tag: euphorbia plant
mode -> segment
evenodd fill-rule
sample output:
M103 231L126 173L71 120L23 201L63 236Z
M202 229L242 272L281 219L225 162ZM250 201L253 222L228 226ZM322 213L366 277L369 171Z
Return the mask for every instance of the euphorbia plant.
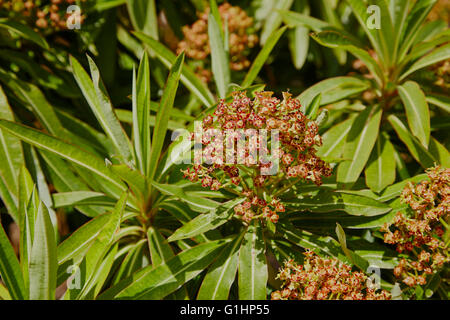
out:
M324 147L318 154L331 159L341 159L337 169L337 181L352 186L364 170L366 184L372 191L379 192L395 181L396 173L403 179L408 178L410 169L406 167L401 155L406 152L424 168L432 166L434 162L448 164L449 154L444 146L431 136L430 113L439 114L439 109L429 109L431 104L448 111L444 96L438 94L440 89L430 85L425 81L415 77L418 71L450 57L450 47L448 43L448 31L445 24L440 21L424 23L426 17L436 1L393 1L390 6L384 1L361 1L347 0L365 35L364 39L357 38L350 30L339 29L326 22L293 12L282 12L283 17L288 25L305 25L315 31L312 36L317 42L328 47L346 50L362 62L368 70L366 77L356 76L338 77L324 80L303 92L299 97L302 103L308 104L317 93L322 93L321 105L330 105L332 111L330 124L337 123L324 136ZM370 5L375 5L379 14L374 17L374 13L368 9ZM398 138L406 148L393 143ZM373 27L374 19L378 19L380 27ZM350 113L349 117L341 116Z

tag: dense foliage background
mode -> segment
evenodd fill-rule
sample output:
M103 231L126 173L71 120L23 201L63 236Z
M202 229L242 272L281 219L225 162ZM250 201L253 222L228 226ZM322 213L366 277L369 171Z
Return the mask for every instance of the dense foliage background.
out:
M173 0L0 0L0 299L449 299L449 208L450 200L449 73L450 67L449 0L245 0L241 1ZM196 167L181 161L192 154L192 141L170 139L177 128L193 131L195 119L212 128L239 127L237 115L246 119L240 128L280 129L285 132L281 170L269 180L260 175L258 166ZM375 273L371 280L381 286L372 290L365 279ZM258 115L261 126L248 114Z

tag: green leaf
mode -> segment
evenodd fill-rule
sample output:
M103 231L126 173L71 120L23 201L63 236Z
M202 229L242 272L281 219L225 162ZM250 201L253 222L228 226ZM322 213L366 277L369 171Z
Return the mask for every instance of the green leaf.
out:
M439 164L443 166L443 167L450 168L450 153L445 146L444 146L435 139L432 136L430 142L429 147L429 151L432 156L436 159L437 159Z
M375 216L356 216L347 214L343 212L332 212L320 213L316 212L312 214L308 212L296 213L294 217L288 219L293 222L298 222L299 225L307 225L310 230L327 230L332 231L337 221L343 228L354 229L368 229L381 227L384 223L391 222L397 212L392 210L387 213Z
M150 71L148 57L145 51L139 66L137 82L135 79L135 75L133 73L133 92L132 96L133 120L133 137L138 169L146 176L150 169L150 155L151 149L150 126L150 115L151 103L150 99L151 95L150 84Z
M83 94L101 126L114 145L116 150L124 161L131 161L131 145L113 110L112 106L101 79L100 78L99 70L91 58L87 56L91 72L92 80L77 60L72 56L70 56L70 61L74 76Z
M211 51L212 71L219 95L220 98L225 98L230 80L230 75L229 64L227 54L225 50L220 28L216 20L211 13L208 17L208 35Z
M306 61L308 55L309 43L309 28L302 26L297 26L292 30L288 30L289 44L290 49L293 62L296 69L299 70L301 69Z
M0 178L6 187L5 194L2 198L6 198L7 195L11 200L11 202L6 201L5 204L11 204L7 206L8 211L14 220L18 222L18 210L17 206L18 196L18 184L17 177L24 162L23 152L20 140L14 136L0 129L0 161L3 165L0 168ZM0 86L0 119L4 119L14 121L14 116L5 94Z
M168 242L161 234L158 230L153 227L150 227L147 232L148 245L149 247L152 264L155 268L156 267L164 263L165 263L174 256L174 254Z
M368 22L370 18L367 5L365 2L358 0L345 0L350 6L352 10L360 25L369 39L372 46L378 54L379 54L380 58L386 58L386 52L382 48L378 34L378 30L376 29L369 28ZM380 14L381 16L381 11Z
M116 187L122 190L125 190L125 186L121 182L105 165L103 161L96 157L70 144L68 144L56 138L52 137L34 129L4 120L0 120L0 127L15 135L25 142L33 145L41 149L49 151L58 155L59 156L91 171L95 174L109 182Z
M317 116L319 108L322 95L319 93L312 101L310 105L307 108L305 113L308 118L312 120L315 120Z
M403 80L409 75L414 72L418 70L447 59L450 59L450 44L446 44L437 48L421 58L415 62L403 73L399 79L399 81Z
M338 48L343 49L348 51L363 62L371 72L381 87L384 77L383 72L380 67L376 60L365 50L361 48L355 43L349 37L337 30L326 30L316 34L312 34L312 38L322 45L332 48Z
M184 191L182 187L176 185L162 184L157 183L153 181L152 185L161 192L165 194L175 196L181 200L197 208L208 210L216 209L219 205L219 203L209 199L191 195L187 195Z
M412 135L408 130L402 121L394 115L389 115L388 120L396 132L401 141L406 145L411 154L417 162L422 165L423 168L428 168L432 166L436 160L429 152L419 141L419 140Z
M246 88L253 84L253 83L260 71L264 64L267 60L272 50L286 29L288 27L286 26L274 31L267 39L263 47L253 62L240 87Z
M53 229L48 210L44 204L40 201L36 217L34 228L34 234L29 262L30 299L35 300L54 300L55 298L57 267L57 258L55 232Z
M197 77L190 67L184 64L182 73L180 78L182 83L196 96L208 107L212 106L215 102L214 98L212 94L202 81ZM168 68L172 67L176 60L176 56L167 48L156 40L140 32L136 32L135 34L137 38L138 38L150 47L156 55L159 60Z
M339 223L336 223L336 227L335 231L338 238L338 240L343 251L348 258L352 261L352 256L350 252L347 247L346 237L345 233L343 229Z
M382 192L380 196L375 199L382 202L385 202L393 199L400 196L401 193L404 188L408 182L411 182L416 183L423 180L427 179L427 175L425 174L421 174L408 179L404 180L388 187Z
M367 261L353 252L349 250L352 258L350 261L342 252L340 245L336 240L329 236L319 236L306 231L297 229L289 222L282 222L280 221L277 226L284 238L297 245L303 248L314 250L317 254L321 255L325 254L337 258L346 263L353 263L361 269L365 271L369 265Z
M114 242L116 233L119 230L121 221L126 204L128 193L124 192L118 201L113 211L109 216L108 220L93 241L87 252L83 263L85 263L85 271L83 287L81 290L73 289L78 298L82 298L88 295L92 287L96 284L98 271L101 268L103 259L107 254Z
M105 294L104 299L117 298L115 299L152 300L161 299L178 289L179 287L199 274L211 263L225 243L224 241L214 241L198 245L192 248L186 250L157 267L149 266L137 272L131 277L122 282L117 285L118 289L111 288L112 297L109 297L108 290Z
M273 5L268 15L265 19L263 27L261 32L260 41L261 45L264 45L268 40L271 34L281 25L282 21L282 17L279 12L281 10L288 10L291 6L294 0L279 0L271 2Z
M25 290L24 280L22 275L21 268L18 261L13 248L4 230L2 225L0 223L0 273L2 280L5 284L8 289L10 294L13 299L18 300L24 300L28 295Z
M320 191L316 196L304 196L298 199L285 202L287 207L289 207L293 210L305 210L313 212L324 212L343 211L351 215L360 216L374 216L383 214L388 212L392 209L388 205L368 197L340 192L326 191Z
M119 165L112 165L111 170L119 176L130 188L137 199L139 204L144 204L147 199L148 194L150 186L146 177L142 175L142 173L137 170L134 170L124 164Z
M191 238L195 236L217 228L227 222L231 218L234 213L234 207L243 201L244 199L237 198L237 199L226 202L210 212L205 214L202 214L193 219L178 229L170 236L168 240L169 242L176 241L182 239Z
M398 61L402 61L405 56L409 50L415 39L419 34L417 31L429 13L436 2L436 0L423 0L417 2L413 5L412 9L409 13L402 33L400 47L399 45L400 50L399 52Z
M419 85L416 82L408 81L404 84L397 87L399 94L404 106L405 106L406 114L409 126L413 135L417 137L424 147L427 149L428 147L430 136L430 117L429 108L425 98L425 96Z
M153 38L158 39L158 22L156 10L155 1L153 0L126 0L128 10L134 29L142 32L152 37Z
M31 234L31 229L34 228L34 214L29 214L29 204L33 194L34 188L34 182L29 172L24 165L22 167L19 174L19 204L18 206L19 220L18 224L20 229L19 254L21 263L22 273L23 273L25 286L28 294L29 282L29 262L31 247L31 243L32 239Z
M325 132L322 137L323 142L322 146L318 148L317 155L324 159L337 159L341 157L347 136L353 124L354 118L350 118L334 126Z
M65 262L72 259L76 260L80 260L80 255L85 253L92 243L97 237L100 232L107 222L110 220L111 214L103 214L91 220L73 232L72 235L59 245L57 249L58 262L61 266Z
M201 285L197 298L199 300L224 300L228 299L230 289L235 279L239 261L239 251L245 232L243 232L238 236L236 236L235 240L229 244L227 246L209 269Z
M66 133L57 116L54 107L50 105L42 91L37 86L14 79L10 79L7 84L16 94L35 114L45 129L47 129L50 133L55 135L59 134L61 135Z
M152 147L150 161L150 170L148 176L151 181L155 174L161 153L167 130L170 112L173 107L173 105L184 61L184 52L178 56L171 69L168 78L160 103L160 109L157 115L155 127L153 132L152 143Z
M239 300L266 300L266 286L268 278L268 272L265 251L265 243L262 232L262 227L257 221L253 221L248 227L239 251L239 269L238 273L239 291Z
M306 106L310 105L313 100L318 94L322 95L321 101L320 105L326 105L334 102L339 101L347 97L361 92L367 89L369 86L366 82L354 77L334 77L336 78L331 78L321 81L310 87L301 93L297 98L301 101L303 108L303 112Z
M320 32L325 28L332 26L327 22L317 19L308 15L299 13L293 11L279 10L280 13L285 24L291 27L302 26L306 26L316 32Z
M365 170L366 185L375 192L381 192L386 187L395 181L395 168L396 170L395 162L394 147L387 136L379 135L372 152Z
M438 95L429 95L426 97L426 101L429 103L439 107L440 108L448 113L450 113L450 99L448 96Z
M374 108L367 108L359 114L353 123L351 129L348 134L344 148L343 157L345 159L350 159L340 163L337 172L337 181L344 183L354 183L358 178L360 174L363 170L369 157L378 135L382 112L383 111L375 106Z
M24 38L29 40L37 44L43 48L43 49L47 49L49 48L48 44L45 39L32 29L26 25L15 21L5 19L0 19L0 27L2 27L17 33Z
M389 4L390 4L390 11L393 25L394 29L394 36L395 40L394 47L398 54L398 49L402 34L403 29L407 19L411 2L408 0L391 0Z
M65 192L57 193L52 194L55 209L56 208L75 206L87 206L85 205L100 206L110 208L114 207L116 200L113 199L100 192L84 191L73 191L69 192Z

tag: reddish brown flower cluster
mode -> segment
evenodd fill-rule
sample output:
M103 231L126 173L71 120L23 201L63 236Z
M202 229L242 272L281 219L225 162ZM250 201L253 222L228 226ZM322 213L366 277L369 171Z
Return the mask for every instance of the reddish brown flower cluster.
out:
M292 259L286 262L277 277L283 281L282 289L273 292L271 296L272 300L388 300L392 298L388 291L379 289L377 290L367 283L368 276L361 272L352 272L351 267L335 258L322 258L318 256L312 251L306 251L303 265L296 264Z
M258 43L258 38L252 31L253 19L247 15L245 11L236 6L231 6L228 2L219 6L219 12L225 28L225 21L227 21L229 36L230 66L232 70L241 70L249 67L250 62L246 57L248 49L253 47ZM203 60L210 55L210 51L208 33L208 21L209 7L192 26L184 26L182 31L186 38L178 44L178 53L184 50L188 57L198 60Z
M430 12L427 18L427 20L432 21L441 20L445 21L448 25L450 22L450 0L439 0L434 6L432 10Z
M382 231L386 232L384 236L384 242L395 245L398 252L406 254L408 258L402 258L394 270L395 276L402 278L404 283L409 286L422 285L426 284L426 276L439 270L450 261L448 245L443 241L444 227L448 222L450 203L450 169L443 169L438 166L427 170L429 179L416 184L409 183L404 189L401 195L402 202L408 204L409 209L404 212L398 212L393 221L384 225Z
M201 142L203 148L202 152L203 162L199 159L194 166L183 171L186 178L194 182L201 180L202 186L217 190L222 187L235 187L236 191L247 198L245 202L235 208L236 214L246 221L256 218L264 218L273 222L278 222L278 213L286 211L283 205L274 195L277 191L281 189L280 185L292 178L296 178L297 182L309 180L318 185L322 184L322 176L331 176L331 168L322 160L316 156L316 146L320 146L322 142L318 132L318 125L313 121L308 119L300 110L301 106L299 101L292 98L289 93L283 93L283 101L273 96L273 92L256 92L253 101L243 92L234 92L233 101L228 103L221 99L214 114L204 118ZM208 135L210 131L224 133L226 138L217 140ZM243 148L234 148L234 142L244 138ZM264 161L264 155L269 156L269 144L271 144L271 161ZM243 173L249 175L251 179L241 179ZM270 175L262 171L271 169L275 171ZM259 134L259 129L266 132L266 136ZM277 141L280 148L273 148ZM278 133L274 138L270 138L274 132ZM260 155L258 162L256 153ZM228 159L235 160L231 163ZM277 169L275 163L279 164Z
M49 1L33 0L8 0L10 1L0 0L0 9L4 9L8 11L9 14L25 20L31 23L31 25L41 29L45 29L55 31L67 29L67 17L68 19L67 8L73 4L77 4L77 0L53 0ZM87 0L81 0L81 2L85 2ZM84 19L81 15L81 21Z

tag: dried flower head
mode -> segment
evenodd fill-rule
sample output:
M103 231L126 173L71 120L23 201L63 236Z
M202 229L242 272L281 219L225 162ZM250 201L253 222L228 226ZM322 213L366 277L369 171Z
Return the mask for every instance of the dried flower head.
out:
M409 210L397 212L393 220L382 227L385 242L396 246L397 252L405 254L406 258L402 258L394 270L395 276L402 278L404 283L409 286L422 285L426 283L426 276L442 269L444 265L450 261L448 245L443 239L445 227L448 221L450 201L450 169L444 169L437 166L427 170L428 179L416 184L409 182L402 191L401 200L408 205Z
M202 186L215 190L226 188L246 197L246 201L235 208L235 213L247 222L255 218L263 218L274 223L278 222L279 214L285 212L285 208L278 196L281 184L293 181L311 181L318 185L322 184L322 176L331 176L331 168L316 155L316 147L322 143L317 124L305 116L300 110L300 102L287 93L283 93L283 101L273 96L273 92L255 92L255 98L251 99L243 92L233 92L233 101L228 103L224 100L220 101L214 114L206 116L203 121L202 135L200 142L203 147L201 155L203 159L196 159L196 165L183 171L185 177L194 182L201 181ZM264 170L275 169L278 162L278 170L271 175L263 175ZM224 139L208 135L208 131L226 135ZM263 161L264 157L258 158L258 154L270 155L273 161ZM240 148L233 148L239 141L244 141ZM260 129L267 133L266 138L259 134ZM273 148L275 141L279 144L279 148ZM251 179L242 179L244 174ZM274 132L278 133L272 138Z
M253 19L247 15L244 10L237 6L232 6L228 3L224 3L217 8L223 22L223 26L227 25L229 34L230 66L232 70L240 70L250 67L250 62L246 57L249 48L253 48L258 43L258 37L252 31ZM182 30L185 38L178 45L178 53L184 50L188 57L198 60L203 60L209 56L210 52L208 33L208 20L209 8L201 14L196 22L190 26L184 26Z
M388 300L392 297L389 292L381 289L377 290L367 284L368 277L363 272L353 272L351 267L335 258L321 258L312 251L306 251L303 265L296 264L292 259L285 262L283 268L281 268L277 277L283 282L281 290L274 291L271 296L272 300Z

